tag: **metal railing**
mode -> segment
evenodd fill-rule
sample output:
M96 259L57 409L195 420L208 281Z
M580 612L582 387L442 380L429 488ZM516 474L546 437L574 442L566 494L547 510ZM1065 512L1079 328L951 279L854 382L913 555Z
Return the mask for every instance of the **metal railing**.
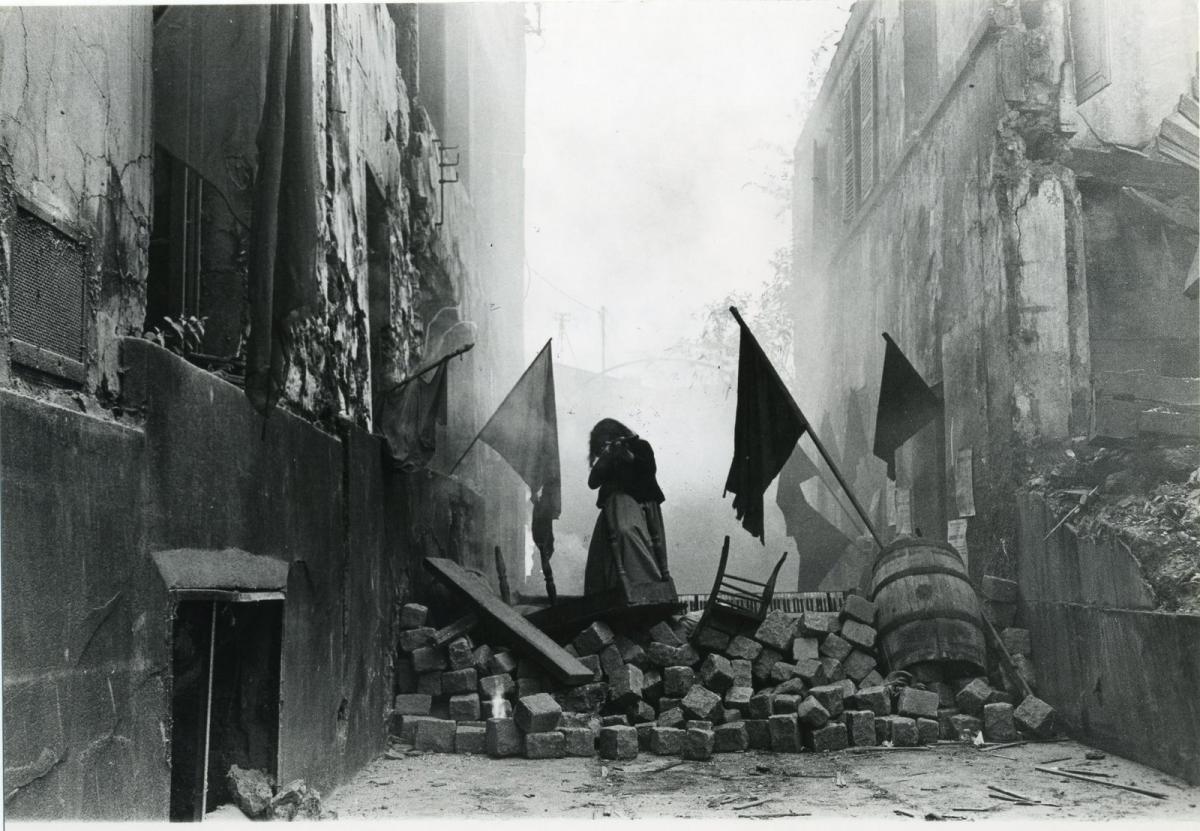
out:
M796 614L806 611L823 612L839 612L844 604L844 592L775 592L769 608ZM701 594L679 595L679 602L683 604L686 612L698 612L703 610L709 595Z

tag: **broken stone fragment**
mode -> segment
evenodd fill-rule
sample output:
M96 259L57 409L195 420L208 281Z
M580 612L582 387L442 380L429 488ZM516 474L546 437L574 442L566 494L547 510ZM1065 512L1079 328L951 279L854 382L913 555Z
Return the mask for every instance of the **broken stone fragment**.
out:
M321 819L322 814L320 793L306 785L303 780L297 779L280 788L272 799L267 816L270 818L291 821L297 818L313 820Z
M244 769L234 764L227 773L227 785L235 803L249 819L258 819L264 817L269 809L273 794L273 780L263 771L256 769Z
M560 705L550 694L542 693L520 698L517 702L514 711L514 718L518 727L526 733L542 733L557 730L562 712Z
M415 603L408 603L403 606L401 610L399 625L400 629L409 630L424 627L427 619L428 611L427 607L423 605Z

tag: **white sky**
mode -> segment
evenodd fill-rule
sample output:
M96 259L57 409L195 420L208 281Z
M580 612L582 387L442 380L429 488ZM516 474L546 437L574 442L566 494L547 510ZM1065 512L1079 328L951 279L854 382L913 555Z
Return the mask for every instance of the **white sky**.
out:
M849 13L850 0L651 2L563 2L542 4L542 34L528 36L527 127L527 291L525 311L526 350L530 356L559 331L558 314L567 313L567 344L556 344L556 360L596 371L600 366L599 306L607 306L607 365L658 355L681 338L698 334L698 316L705 305L736 289L757 287L770 276L769 257L790 239L790 220L780 200L752 186L782 172L811 102Z

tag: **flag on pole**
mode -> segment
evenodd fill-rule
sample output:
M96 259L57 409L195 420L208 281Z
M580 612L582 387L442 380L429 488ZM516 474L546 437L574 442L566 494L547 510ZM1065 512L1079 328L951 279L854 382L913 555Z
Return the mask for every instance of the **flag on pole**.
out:
M784 466L800 438L809 427L756 339L738 315L740 331L737 404L735 420L734 454L724 491L734 493L733 507L744 528L765 544L763 496L766 489Z
M486 443L504 458L530 488L533 506L532 519L532 536L540 554L548 591L553 602L555 593L549 561L554 549L553 520L559 517L561 510L561 481L554 382L550 345L549 340L508 394L475 439Z
M885 331L886 350L881 380L876 422L873 454L888 464L888 478L895 480L895 451L939 413L942 406L941 400L927 384L889 335Z
M415 471L427 466L436 451L437 425L445 425L447 421L447 385L448 363L441 363L434 371L412 379L404 386L385 392L382 396L380 427L395 465L406 471Z

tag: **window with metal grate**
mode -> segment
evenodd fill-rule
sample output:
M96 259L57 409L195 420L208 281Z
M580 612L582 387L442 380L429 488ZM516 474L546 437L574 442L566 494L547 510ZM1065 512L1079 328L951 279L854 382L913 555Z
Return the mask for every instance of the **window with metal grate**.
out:
M87 263L86 248L81 241L30 210L18 206L13 225L9 309L13 359L19 363L78 382L84 381L85 326L86 312L85 271Z

